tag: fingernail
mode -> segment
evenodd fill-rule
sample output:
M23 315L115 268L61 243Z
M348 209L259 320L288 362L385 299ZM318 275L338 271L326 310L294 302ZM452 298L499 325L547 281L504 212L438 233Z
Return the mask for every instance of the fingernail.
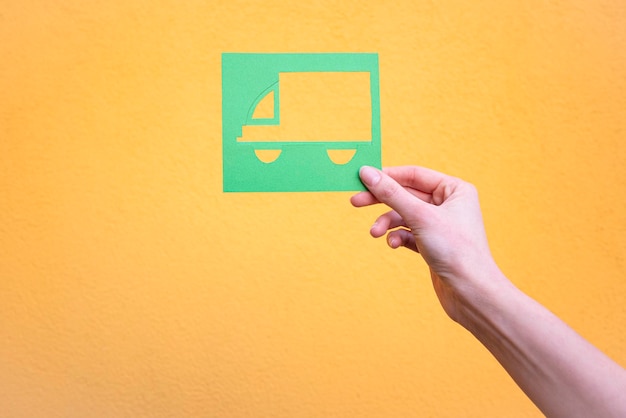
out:
M378 170L373 167L367 166L362 166L359 172L359 175L362 181L367 187L374 186L380 181L381 177L379 170Z
M399 244L397 239L392 237L389 237L388 240L388 245L392 248L394 249L398 247Z

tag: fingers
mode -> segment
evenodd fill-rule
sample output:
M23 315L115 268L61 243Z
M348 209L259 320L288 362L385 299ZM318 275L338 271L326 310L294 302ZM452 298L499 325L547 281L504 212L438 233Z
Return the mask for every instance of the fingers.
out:
M412 166L385 167L382 171L391 177L398 183L404 187L408 192L422 200L429 203L433 203L432 193L448 176L428 168ZM380 202L370 191L366 191L355 194L351 198L351 203L356 207L362 207L380 203Z
M416 245L414 236L410 230L405 229L407 226L401 216L396 211L389 211L378 218L370 230L371 235L376 238L379 238L387 233L387 243L391 248L395 249L403 246L417 252L419 252ZM394 230L392 229L402 227L404 228Z
M380 203L369 191L363 191L365 192L360 192L352 196L350 200L353 206L358 207L362 207Z
M410 187L424 193L431 194L440 184L442 182L449 178L449 176L433 170L424 167L414 166L399 166L395 167L384 168L383 171L401 185L406 187Z
M417 216L418 216L422 205L424 204L422 200L418 199L391 177L378 169L369 166L365 166L360 169L359 174L362 181L369 191L372 197L378 201L389 206L402 216L408 223ZM363 197L363 195L357 199L357 203L361 203L371 201L371 197Z
M380 203L369 191L363 191L365 192L360 192L352 196L350 200L353 206L357 207L361 207L368 206ZM405 189L414 196L428 203L433 203L433 197L431 194L427 193L405 186Z
M396 211L390 211L380 216L371 228L370 232L373 237L378 238L386 234L387 232L387 243L391 248L395 249L403 246L417 252L419 252L416 245L414 236L410 230L405 229L407 226L401 216ZM392 230L399 227L403 227L403 228Z
M398 229L388 233L387 238L387 243L393 250L402 246L419 253L419 251L416 244L414 235L409 231L405 229Z
M405 223L401 216L395 211L391 211L384 214L379 217L371 228L370 232L372 236L377 238L383 236L388 230L393 229L399 227L406 227Z

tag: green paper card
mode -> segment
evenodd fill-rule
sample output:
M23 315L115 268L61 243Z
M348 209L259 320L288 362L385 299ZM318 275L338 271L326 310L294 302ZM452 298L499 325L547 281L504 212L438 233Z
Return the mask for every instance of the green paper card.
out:
M223 191L229 192L359 191L365 189L358 177L358 169L364 165L381 167L381 135L378 55L373 53L223 53L222 60Z

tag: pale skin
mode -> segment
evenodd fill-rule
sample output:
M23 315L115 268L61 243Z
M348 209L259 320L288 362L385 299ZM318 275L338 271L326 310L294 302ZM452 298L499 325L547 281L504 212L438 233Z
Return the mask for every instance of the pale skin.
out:
M474 335L495 357L519 386L547 417L626 417L626 370L578 334L547 309L515 287L500 270L491 255L484 229L477 191L474 186L459 179L422 167L404 166L380 170L370 167L361 167L360 178L369 190L352 196L351 202L356 208L382 203L391 209L380 216L369 231L373 237L387 236L387 243L392 248L406 247L421 254L429 267L435 292L445 312Z

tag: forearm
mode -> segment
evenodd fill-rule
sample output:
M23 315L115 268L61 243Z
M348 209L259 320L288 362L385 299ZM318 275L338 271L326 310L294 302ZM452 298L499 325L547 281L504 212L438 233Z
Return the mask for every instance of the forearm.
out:
M497 359L526 394L549 417L585 417L626 416L626 371L583 338L548 310L516 288L498 271L492 274L498 276L484 282L479 292L464 296L461 324L476 336Z

